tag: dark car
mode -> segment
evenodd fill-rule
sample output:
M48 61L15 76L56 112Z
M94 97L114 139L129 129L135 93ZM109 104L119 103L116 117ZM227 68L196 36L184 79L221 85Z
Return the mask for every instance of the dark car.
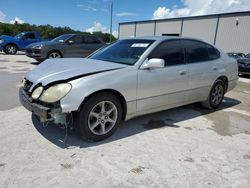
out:
M50 41L41 42L37 43L34 43L28 46L26 50L26 55L35 59L40 62L48 58L53 58L74 57L85 57L89 55L98 49L106 45L105 43L96 37L91 35L71 34L64 34Z
M250 53L248 54L243 58L241 58L237 59L238 64L238 68L239 74L249 74L250 76Z
M234 52L228 52L228 54L227 52L228 56L236 59L243 58L245 57L245 54L244 53Z

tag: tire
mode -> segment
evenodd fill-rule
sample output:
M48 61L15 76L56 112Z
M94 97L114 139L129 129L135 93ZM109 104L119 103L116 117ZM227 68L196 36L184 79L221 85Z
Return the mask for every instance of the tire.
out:
M103 140L111 136L116 130L121 122L122 118L122 107L121 103L116 96L111 93L106 92L102 92L92 96L86 102L76 116L76 125L77 131L80 135L83 140L94 141L94 142Z
M207 100L201 103L203 107L210 109L214 109L218 108L221 104L223 100L225 92L225 83L221 80L216 80L211 90Z
M7 54L15 55L17 52L17 46L13 44L7 44L4 48L4 52Z
M62 58L62 54L58 51L50 51L47 56L49 58Z

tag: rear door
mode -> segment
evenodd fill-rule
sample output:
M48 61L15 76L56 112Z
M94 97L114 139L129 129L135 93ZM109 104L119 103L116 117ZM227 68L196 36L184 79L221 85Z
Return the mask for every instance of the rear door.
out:
M209 93L212 85L216 78L218 74L219 67L218 63L219 53L217 49L216 49L212 46L206 43L196 40L187 39L183 39L183 44L185 48L186 54L186 58L188 63L189 81L189 98L190 102L195 102L201 100L205 100Z
M169 108L180 105L186 103L188 96L188 91L189 74L187 69L187 65L185 61L184 52L180 39L176 39L172 40L168 40L160 44L148 57L148 59L155 58L160 58L165 60L165 67L156 69L145 70L141 69L138 70L138 79L137 102L137 111L139 112L146 111L150 112L151 110L168 107Z

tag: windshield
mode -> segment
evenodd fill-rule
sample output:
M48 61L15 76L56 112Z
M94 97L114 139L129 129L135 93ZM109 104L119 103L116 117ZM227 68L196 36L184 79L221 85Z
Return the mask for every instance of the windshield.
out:
M107 61L124 64L130 65L134 65L146 50L154 41L154 40L134 39L128 39L126 40L122 40L108 46L100 50L89 57L90 59L94 59L98 60Z
M68 39L68 38L72 36L71 34L66 34L62 35L51 40L54 42L63 42Z
M21 37L25 34L23 33L21 33L17 35L16 34L15 38L23 38Z
M246 58L250 58L250 53L245 56Z

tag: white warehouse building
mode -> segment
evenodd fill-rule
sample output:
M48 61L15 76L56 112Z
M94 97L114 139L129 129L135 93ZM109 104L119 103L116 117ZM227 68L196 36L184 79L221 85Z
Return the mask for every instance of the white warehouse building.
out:
M164 19L156 20L140 21L119 23L119 39L141 36L180 36L198 38L208 42L227 52L235 52L250 53L250 11L245 12L239 12L219 14L208 15L177 18Z

